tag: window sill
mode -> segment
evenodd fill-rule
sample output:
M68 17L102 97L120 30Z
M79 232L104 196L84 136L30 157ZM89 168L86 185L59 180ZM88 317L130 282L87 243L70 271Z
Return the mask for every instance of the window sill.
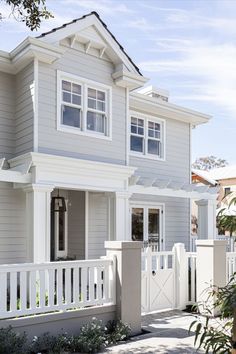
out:
M68 127L60 125L60 126L57 127L57 130L60 131L67 133L79 135L88 137L100 139L110 141L112 141L112 137L110 136L105 136L101 134L95 132L83 131L81 131L78 127L78 129L71 127L71 129L68 125Z
M165 158L157 157L159 156L150 155L146 155L139 153L137 153L130 151L129 154L132 158L133 157L144 159L146 159L158 161L164 162L165 160L166 162Z

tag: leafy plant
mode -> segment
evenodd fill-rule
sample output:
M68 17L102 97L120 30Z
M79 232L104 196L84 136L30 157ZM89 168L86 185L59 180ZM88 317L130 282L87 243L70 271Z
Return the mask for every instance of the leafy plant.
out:
M105 327L103 326L102 321L99 320L95 318L93 318L91 322L83 326L81 329L79 338L77 340L77 344L80 349L81 352L88 353L95 353L99 351L106 346L106 342Z
M192 322L189 330L195 327L195 336L194 345L197 345L199 350L201 348L205 350L205 353L222 354L231 353L232 348L236 348L236 273L234 273L227 285L223 287L210 286L209 300L213 299L213 306L208 305L203 307L204 312L208 315L204 317L198 316L195 321ZM219 309L220 313L220 317L212 320L212 309Z
M105 332L108 345L113 344L115 344L120 341L127 340L129 337L131 332L131 328L127 324L123 324L120 320L112 320L114 321L109 321L106 326Z
M224 213L227 212L227 208L225 208L220 210L217 216L217 226L221 234L222 232L222 235L225 231L229 231L230 235L231 238L235 232L236 234L236 216L234 215L228 215ZM232 199L229 203L228 207L228 211L230 211L230 207L233 205L236 205L236 198L232 198Z
M0 354L25 354L28 352L27 347L28 347L27 342L27 338L26 334L19 334L15 333L12 329L12 327L7 327L9 328L1 328L0 331Z

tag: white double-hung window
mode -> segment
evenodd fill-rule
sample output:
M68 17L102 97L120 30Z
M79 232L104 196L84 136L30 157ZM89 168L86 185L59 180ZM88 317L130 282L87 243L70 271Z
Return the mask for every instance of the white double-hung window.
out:
M130 150L132 155L147 157L151 158L164 159L164 141L165 123L163 120L156 118L134 113L131 115L130 122Z
M60 130L72 133L87 135L100 138L111 139L111 87L69 74L58 71L58 117L57 122L58 130Z

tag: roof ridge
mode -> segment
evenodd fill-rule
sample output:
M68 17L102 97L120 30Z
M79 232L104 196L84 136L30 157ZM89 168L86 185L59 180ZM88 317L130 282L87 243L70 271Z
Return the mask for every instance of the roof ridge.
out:
M116 38L108 28L105 22L104 22L96 11L93 11L73 20L58 27L56 27L51 30L47 32L45 32L34 38L40 38L44 37L49 34L61 29L67 27L67 26L77 22L78 21L84 19L89 16L93 15L97 17L97 19L98 19L109 34L118 45L121 50L125 55L131 63L135 68L138 73L142 76L143 76L140 70L130 57L126 52L124 49L124 47L120 44Z

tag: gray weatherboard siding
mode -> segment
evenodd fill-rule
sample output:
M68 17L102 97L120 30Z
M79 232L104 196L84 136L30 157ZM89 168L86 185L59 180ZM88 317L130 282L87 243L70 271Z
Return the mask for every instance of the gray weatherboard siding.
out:
M40 63L39 66L39 152L54 154L73 157L121 164L125 164L126 128L126 93L125 89L115 86L111 76L114 70L113 64L109 62L81 52L69 48L60 60L51 65ZM112 87L112 141L106 140L59 131L57 129L57 70L72 74L104 84L108 85Z

